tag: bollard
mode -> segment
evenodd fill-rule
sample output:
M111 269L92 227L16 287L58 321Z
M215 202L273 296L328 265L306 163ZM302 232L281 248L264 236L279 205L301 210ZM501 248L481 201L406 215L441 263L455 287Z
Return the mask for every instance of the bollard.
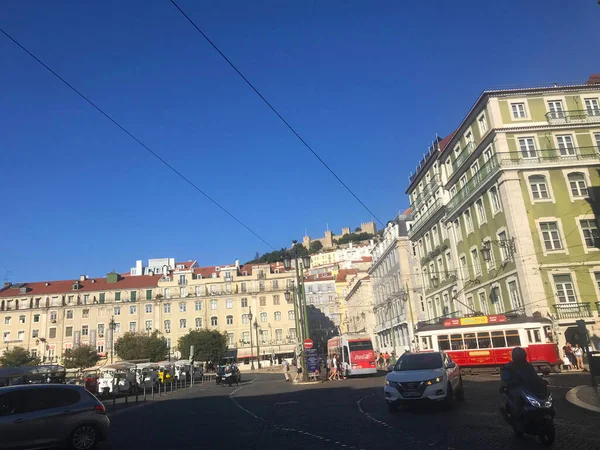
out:
M171 377L171 381L170 386L171 384L170 388L171 386L170 392L173 392L173 380Z
M147 400L146 393L146 384L144 381L144 385L143 396L145 402Z
M139 386L137 384L135 387L136 391L135 392L135 403L138 403L139 390Z
M126 391L125 396L125 404L129 403L128 402L129 391L130 390Z
M161 392L161 384L163 383L159 383L158 386L158 394L160 398Z
M152 399L156 398L155 397L154 395L154 391L155 385L157 383L154 383L152 384L151 393Z

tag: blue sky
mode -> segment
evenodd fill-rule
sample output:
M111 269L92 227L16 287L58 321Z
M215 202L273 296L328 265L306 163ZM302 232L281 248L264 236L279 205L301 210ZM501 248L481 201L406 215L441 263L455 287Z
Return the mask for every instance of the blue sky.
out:
M179 0L181 6L384 222L407 206L406 179L435 136L449 134L484 88L558 81L584 81L590 73L600 72L598 21L600 8L595 0L418 2L306 1L211 2ZM278 249L307 232L320 238L327 224L336 232L371 218L261 102L167 0L107 0L100 2L3 0L0 26L71 82L138 137ZM0 275L13 282L103 275L110 270L127 271L137 259L172 256L180 260L197 259L201 265L230 263L236 258L245 261L270 249L203 198L5 38L0 36L1 83L0 140L3 167L0 185L4 206L0 228Z

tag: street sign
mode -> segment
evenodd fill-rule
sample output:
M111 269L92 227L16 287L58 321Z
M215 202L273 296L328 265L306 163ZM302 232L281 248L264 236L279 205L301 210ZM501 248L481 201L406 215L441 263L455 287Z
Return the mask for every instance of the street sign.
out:
M310 339L305 339L303 343L305 349L311 349L313 346L313 341Z
M314 373L319 367L319 360L318 356L317 349L307 349L306 352L308 371L308 373Z

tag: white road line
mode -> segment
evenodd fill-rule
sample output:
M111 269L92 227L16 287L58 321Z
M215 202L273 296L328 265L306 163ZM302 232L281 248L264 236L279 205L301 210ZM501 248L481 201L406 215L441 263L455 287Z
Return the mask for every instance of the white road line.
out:
M363 397L357 401L357 405L360 412L360 413L364 415L372 421L382 426L387 428L391 428L392 427L388 424L375 418L368 413L368 412L363 409L361 404L363 400L374 395L375 394L372 394L367 396Z

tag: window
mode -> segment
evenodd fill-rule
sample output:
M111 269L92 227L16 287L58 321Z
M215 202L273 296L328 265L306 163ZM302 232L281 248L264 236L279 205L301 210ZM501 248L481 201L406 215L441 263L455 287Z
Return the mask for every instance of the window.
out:
M243 314L242 317L242 324L246 324L250 323L249 315L247 314Z
M542 175L533 175L528 177L533 199L548 199L549 195L546 181L546 177Z
M519 147L521 154L523 158L536 158L536 153L535 142L533 137L518 138Z
M462 241L462 233L459 219L457 218L454 222L454 228L456 240L458 242Z
M467 182L467 178L465 174L463 174L460 178L459 183L461 188L465 186Z
M492 211L494 214L501 210L501 206L500 199L497 187L495 186L494 186L490 188L489 192L491 201L491 205Z
M521 346L520 338L519 335L518 330L507 330L506 333L506 343L508 347L516 347Z
M202 309L202 302L200 301L195 301L195 310L197 311L201 311Z
M480 199L476 201L476 209L478 217L478 220L480 225L486 222L486 217L485 208L483 202L483 201L480 197Z
M467 232L467 233L471 233L474 231L472 217L469 209L467 209L464 213L465 224Z
M275 305L279 305L280 303L280 296L278 295L274 295L273 298L273 304Z
M489 261L486 261L486 268L489 270L495 268L495 261L493 247L489 239L486 239L482 242L484 242L484 246L487 245L489 249Z
M250 343L250 333L246 331L244 332L242 332L242 337L241 339L243 344L247 344Z
M272 282L272 286L274 290L278 289L278 280L273 280Z
M474 273L477 275L481 275L482 271L479 257L478 250L475 248L471 250L471 257L474 269Z
M557 135L556 137L560 154L562 156L570 156L575 155L575 151L572 136L570 135Z
M540 330L536 328L534 329L527 329L528 342L531 343L540 343L542 342Z
M130 322L129 325L129 331L132 332L136 332L137 330L137 323L135 322Z
M186 304L185 302L180 302L179 305L179 311L182 312L186 312L187 309Z
M81 332L82 336L88 336L89 334L89 326L87 325L83 325L82 328Z
M73 327L71 326L69 326L65 328L65 337L72 337L73 333Z
M276 311L274 314L274 320L277 321L281 321L282 316L280 311Z
M227 333L227 346L229 347L233 347L235 344L235 337L234 333Z
M266 322L267 320L267 313L265 312L261 312L260 315L260 321L262 322Z
M439 335L438 338L438 344L439 350L444 351L450 350L450 343L449 336L447 335Z
M259 299L259 302L260 306L266 306L266 298L265 296L261 296Z
M491 301L495 308L495 312L498 314L503 313L505 310L502 297L501 294L500 288L497 286L491 288L490 295L490 297Z
M512 115L514 119L520 119L525 118L528 116L526 114L525 103L521 102L519 103L512 103L511 105Z
M562 249L562 245L558 228L557 222L540 222L540 228L542 233L542 237L544 244L545 249L549 251Z
M449 251L445 254L446 260L446 267L448 271L450 271L454 269L453 265L452 260L451 252Z
M228 309L232 309L233 307L233 300L231 299L227 299L226 302L226 308Z
M151 331L153 327L152 320L146 320L145 323L145 330L147 331Z
M196 329L200 329L202 326L202 318L195 318L195 327Z
M66 319L73 319L73 310L67 310L66 313Z
M491 339L493 348L502 348L507 346L506 343L505 337L503 331L492 331L491 334Z
M211 300L210 303L210 309L212 310L216 310L217 308L217 301L215 300Z
M171 304L169 303L165 303L163 306L164 313L170 313L171 311Z
M225 319L225 320L228 326L229 325L233 325L233 316L227 316Z
M440 255L437 260L437 270L440 275L440 277L442 281L445 280L446 276L446 272L444 270L443 263L443 259Z
M181 287L180 290L180 294L178 295L182 298L186 297L187 296L186 289L185 287Z
M32 329L32 338L38 338L39 336L39 329Z
M600 107L599 103L598 98L585 98L584 101L586 109L588 115L593 116L600 116Z
M479 130L481 135L483 136L486 132L488 128L486 118L484 114L482 114L478 119Z
M187 323L186 319L180 319L180 329L185 329L187 327Z
M500 245L500 250L502 261L503 262L508 260L509 258L509 254L507 250L505 245ZM507 235L505 231L502 231L497 234L498 239L501 243L505 243L507 240Z
M471 173L473 177L479 170L479 165L477 161L473 163L471 167Z
M460 349L477 349L477 342L476 338L475 333L465 333L463 339L464 339L464 343L462 348Z
M600 235L595 219L584 219L580 220L580 224L586 246L589 248L600 248Z
M114 306L114 315L120 315L121 310L120 306L116 306L115 308Z
M282 329L276 329L275 332L276 340L276 344L281 344L283 341L283 334Z
M563 103L559 100L551 100L547 102L548 105L549 117L553 119L564 118L564 114L562 104Z
M50 318L51 322L56 322L57 318L57 311L51 311L50 314Z
M153 290L149 289L147 290L146 291L146 300L151 300L152 298L152 291Z
M168 288L164 288L164 297L166 298L170 298L170 289Z
M105 293L100 293L99 296L99 303L103 304L104 302L105 304Z
M509 282L508 283L508 287L511 303L512 309L515 310L519 309L523 307L523 303L520 297L516 281L511 281Z
M295 311L293 310L289 310L288 313L288 320L293 321L295 320Z
M40 316L39 314L35 314L33 317L33 322L35 323L39 323L40 321Z
M137 291L131 291L130 294L130 301L135 302L137 299Z
M136 314L137 310L137 307L135 306L130 306L130 314Z
M487 148L486 148L484 152L483 151L484 161L486 162L490 160L493 156L494 153L492 148L491 146Z
M105 326L104 324L98 324L97 328L99 337L103 337L104 336Z
M486 296L485 292L480 292L479 291L478 296L480 307L480 311L485 315L489 315L489 305Z
M242 298L241 301L241 307L244 308L248 307L248 302L247 298Z
M171 331L171 321L169 320L165 320L164 323L164 328L167 333Z
M147 304L146 303L145 308L146 313L152 313L152 304Z
M465 140L467 144L472 144L474 142L473 135L471 131L470 131L465 134Z
M212 316L211 319L211 326L217 326L218 322L218 320L216 316Z
M580 172L576 172L574 173L569 173L568 176L569 185L571 190L572 197L588 197L588 191L586 182L584 174Z
M463 347L463 341L462 334L452 334L450 337L450 345L452 350L461 350Z
M461 272L461 278L462 276L463 280L467 280L469 278L469 274L467 266L467 261L465 256L461 256L460 258Z
M196 296L200 296L202 291L201 292L202 286L197 285L196 287L195 285L195 294Z
M115 292L115 302L117 302L121 301L121 292Z

